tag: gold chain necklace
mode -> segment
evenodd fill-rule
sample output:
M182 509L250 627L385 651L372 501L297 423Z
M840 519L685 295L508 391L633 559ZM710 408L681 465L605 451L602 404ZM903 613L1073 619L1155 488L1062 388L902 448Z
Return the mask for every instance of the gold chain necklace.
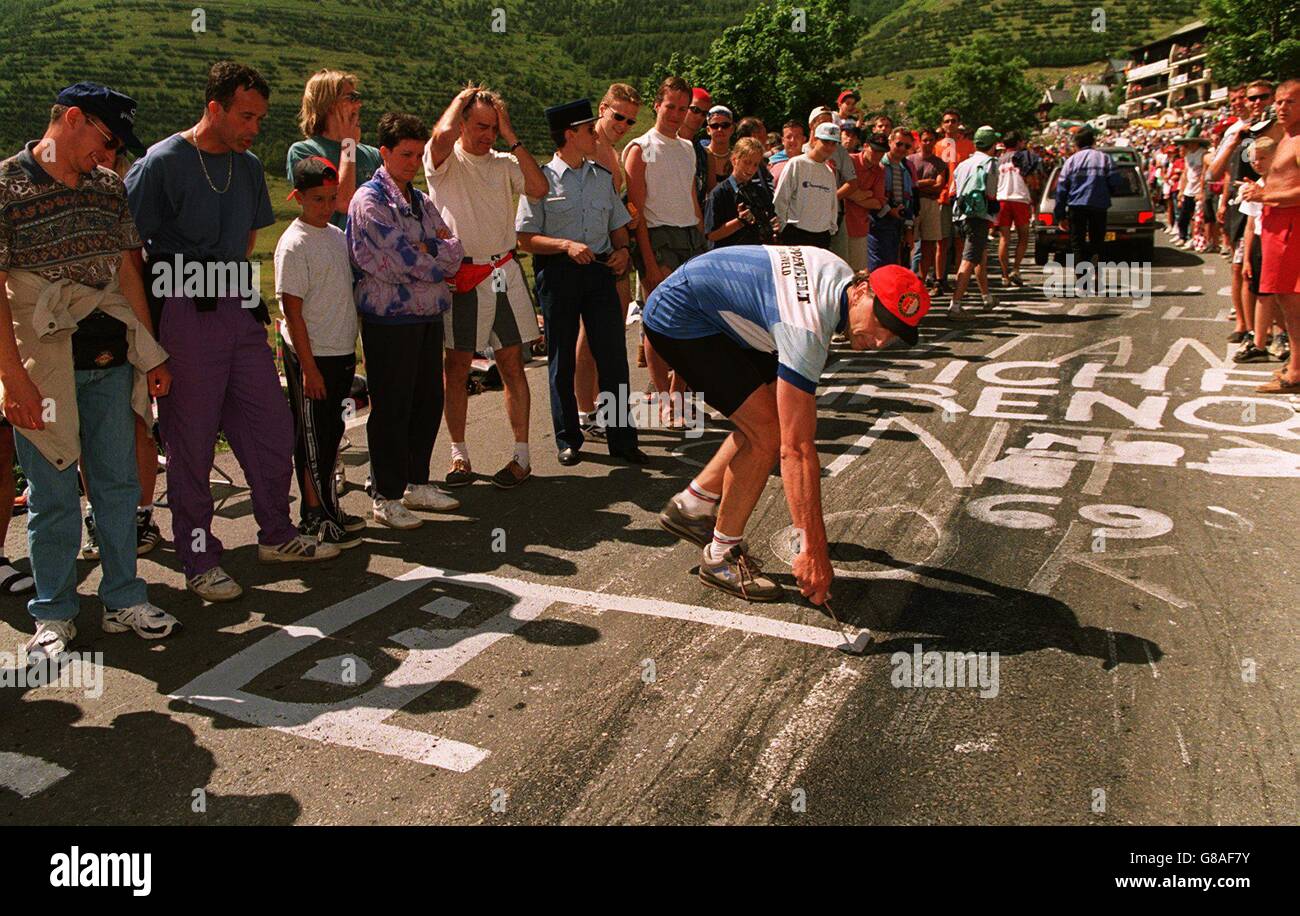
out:
M191 137L199 157L202 170L206 180L212 190L219 195L225 193L229 190L233 176L233 152L228 153L228 174L227 181L224 188L217 189L210 176L206 168L206 164L203 158L202 151L199 147L197 141L197 128L194 128L191 133Z

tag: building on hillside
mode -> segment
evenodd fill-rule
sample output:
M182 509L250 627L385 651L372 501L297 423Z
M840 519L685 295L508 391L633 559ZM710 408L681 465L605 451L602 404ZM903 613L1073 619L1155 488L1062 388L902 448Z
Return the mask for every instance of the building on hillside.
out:
M1202 20L1196 20L1159 39L1136 48L1130 53L1131 63L1126 72L1126 100L1120 112L1130 118L1156 114L1168 108L1185 111L1217 104L1226 98L1227 88L1216 86L1206 63L1208 28Z
M1110 97L1110 91L1106 85L1098 83L1084 83L1080 84L1074 100L1081 104L1094 104L1100 102L1108 102Z
M1101 82L1106 86L1112 88L1116 85L1126 83L1125 72L1132 62L1129 58L1109 58L1100 78Z
M1069 101L1072 97L1071 90L1064 88L1057 89L1048 87L1044 92L1036 111L1040 122L1047 123L1050 119L1050 111L1055 106Z

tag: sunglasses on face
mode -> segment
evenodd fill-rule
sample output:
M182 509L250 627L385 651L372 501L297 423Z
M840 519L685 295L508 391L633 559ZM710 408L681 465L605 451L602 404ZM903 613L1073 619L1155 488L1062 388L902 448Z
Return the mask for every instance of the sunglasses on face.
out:
M707 112L703 109L695 105L691 105L688 109L691 113L702 115L707 115Z
M352 102L358 102L362 100L362 95L357 91L353 91L343 95L342 98L347 101Z
M611 111L610 113L614 121L621 123L632 123L635 119L623 115L617 112Z
M121 147L121 141L107 132L94 121L87 117L87 123L91 124L103 137L106 151L110 152L114 152Z
M717 123L709 124L707 128L711 130L722 129L726 129L732 126L731 122L719 122Z
M1248 101L1252 102L1263 101L1267 101L1272 97L1268 94L1261 94L1259 95L1252 95L1246 97Z

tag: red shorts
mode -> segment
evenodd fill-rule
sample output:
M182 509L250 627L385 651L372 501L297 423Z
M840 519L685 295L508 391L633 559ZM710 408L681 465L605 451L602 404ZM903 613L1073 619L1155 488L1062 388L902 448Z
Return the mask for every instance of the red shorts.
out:
M994 222L994 227L1009 227L1014 226L1022 229L1028 226L1031 218L1031 209L1028 203L1016 201L999 201L999 211Z
M1283 294L1300 293L1300 206L1286 207L1273 207L1265 206L1260 220L1262 264L1259 286L1260 294Z

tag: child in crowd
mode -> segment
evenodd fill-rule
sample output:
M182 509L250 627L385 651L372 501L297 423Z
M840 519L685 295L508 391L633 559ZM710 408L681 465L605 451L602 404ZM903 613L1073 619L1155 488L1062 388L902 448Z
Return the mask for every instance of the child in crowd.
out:
M358 545L366 521L341 510L332 476L344 430L356 364L355 348L358 328L347 242L344 232L330 222L337 200L338 172L328 160L314 156L299 160L294 167L294 190L289 197L300 205L302 211L280 237L274 256L276 291L284 317L281 330L285 341L285 372L295 425L295 470L301 497L301 533L344 549Z

